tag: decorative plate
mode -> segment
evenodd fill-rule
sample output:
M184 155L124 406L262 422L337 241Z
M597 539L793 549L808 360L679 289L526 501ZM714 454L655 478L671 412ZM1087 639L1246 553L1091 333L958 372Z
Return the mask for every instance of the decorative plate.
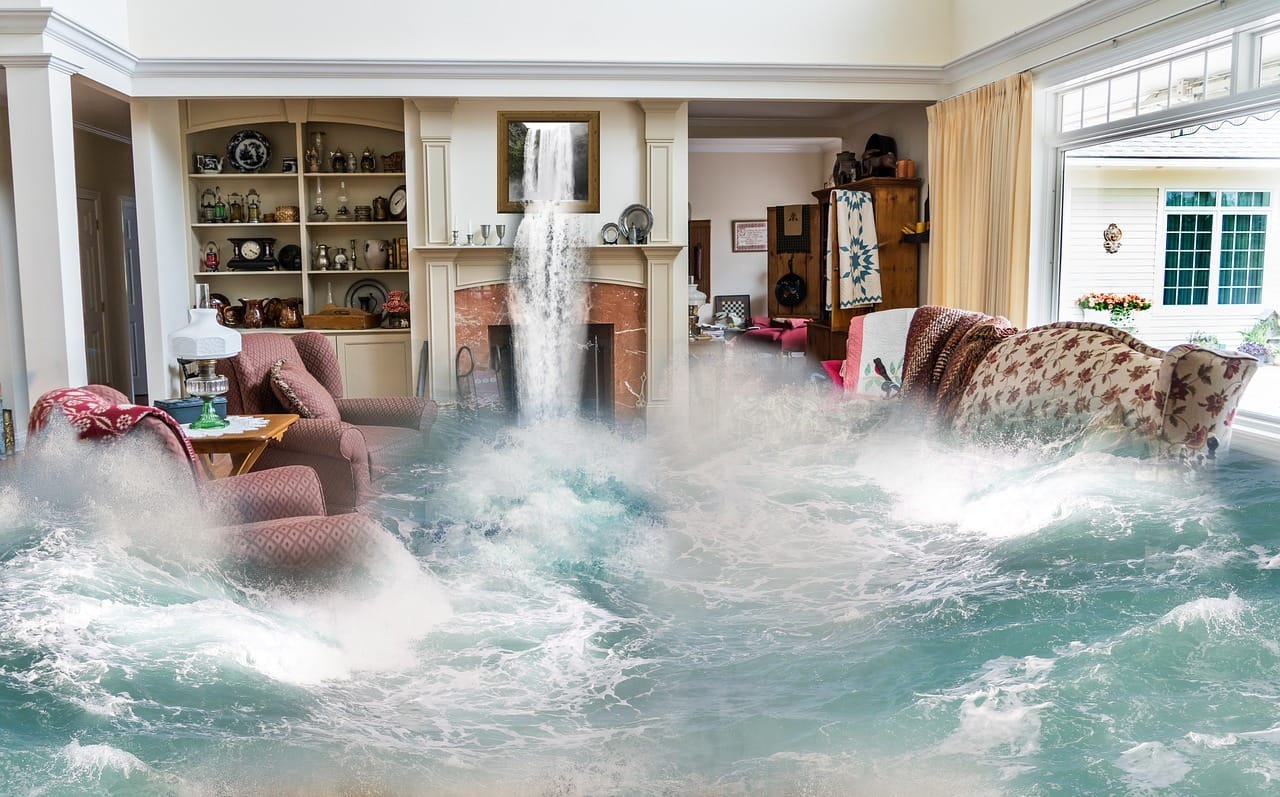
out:
M626 239L632 243L639 243L647 241L648 233L652 229L654 221L650 209L639 203L626 207L619 218L618 225ZM637 240L638 236L642 240Z
M601 230L601 237L604 244L616 244L620 236L620 230L618 225L612 222L604 224Z
M299 245L287 244L281 247L277 255L277 259L279 266L282 270L293 271L300 271L302 267L302 253Z
M344 302L345 306L366 311L372 313L379 313L388 296L385 286L377 279L363 279L353 283L346 293Z
M227 147L227 155L229 162L241 172L259 172L266 166L270 158L271 148L269 141L265 136L257 131L247 129L236 132L229 141Z

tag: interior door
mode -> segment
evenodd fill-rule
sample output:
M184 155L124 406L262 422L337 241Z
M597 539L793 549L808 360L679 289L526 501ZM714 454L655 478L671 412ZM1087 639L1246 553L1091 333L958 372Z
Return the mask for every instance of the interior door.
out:
M121 198L121 218L125 272L125 299L127 307L131 398L136 404L148 404L143 326L143 306L140 281L139 241L137 223L136 202L131 198Z
M689 273L693 278L699 289L711 300L711 220L690 220L688 238L689 246Z
M104 291L105 280L101 230L100 200L97 192L79 191L77 197L77 203L84 326L88 381L92 384L111 384L110 363L108 355L109 340Z

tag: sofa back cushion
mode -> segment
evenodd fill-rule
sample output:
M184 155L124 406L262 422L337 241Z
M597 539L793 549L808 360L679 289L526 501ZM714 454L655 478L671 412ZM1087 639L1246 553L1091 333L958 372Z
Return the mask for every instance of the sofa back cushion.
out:
M1030 436L1045 439L1067 437L1102 419L1112 419L1147 435L1157 436L1161 421L1157 386L1164 354L1121 331L1104 325L1063 322L1025 330L995 344L975 369L958 403L953 425L957 430L986 437Z
M1069 435L1096 421L1113 420L1141 434L1163 455L1184 459L1198 458L1213 448L1224 452L1229 445L1231 426L1239 399L1258 365L1252 357L1219 352L1184 343L1166 352L1150 347L1124 332L1102 324L1059 322L1020 333L994 346L975 371L961 399L954 427L966 432L998 436L1029 433L1046 437Z

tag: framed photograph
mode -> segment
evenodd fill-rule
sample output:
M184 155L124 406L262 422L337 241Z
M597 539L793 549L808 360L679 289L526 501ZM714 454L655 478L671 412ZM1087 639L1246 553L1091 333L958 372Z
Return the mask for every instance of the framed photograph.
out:
M735 220L731 222L732 228L732 252L749 252L766 251L767 245L767 220Z
M540 200L556 202L558 211L573 213L599 213L599 111L499 111L498 115L497 146L497 212L522 213L526 202Z

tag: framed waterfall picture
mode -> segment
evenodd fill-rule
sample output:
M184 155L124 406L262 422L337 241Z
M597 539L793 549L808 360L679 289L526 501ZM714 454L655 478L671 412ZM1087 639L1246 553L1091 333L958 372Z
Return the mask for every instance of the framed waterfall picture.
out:
M497 211L507 213L522 213L528 201L554 201L556 211L575 213L599 213L599 111L499 111L498 115L497 138Z

